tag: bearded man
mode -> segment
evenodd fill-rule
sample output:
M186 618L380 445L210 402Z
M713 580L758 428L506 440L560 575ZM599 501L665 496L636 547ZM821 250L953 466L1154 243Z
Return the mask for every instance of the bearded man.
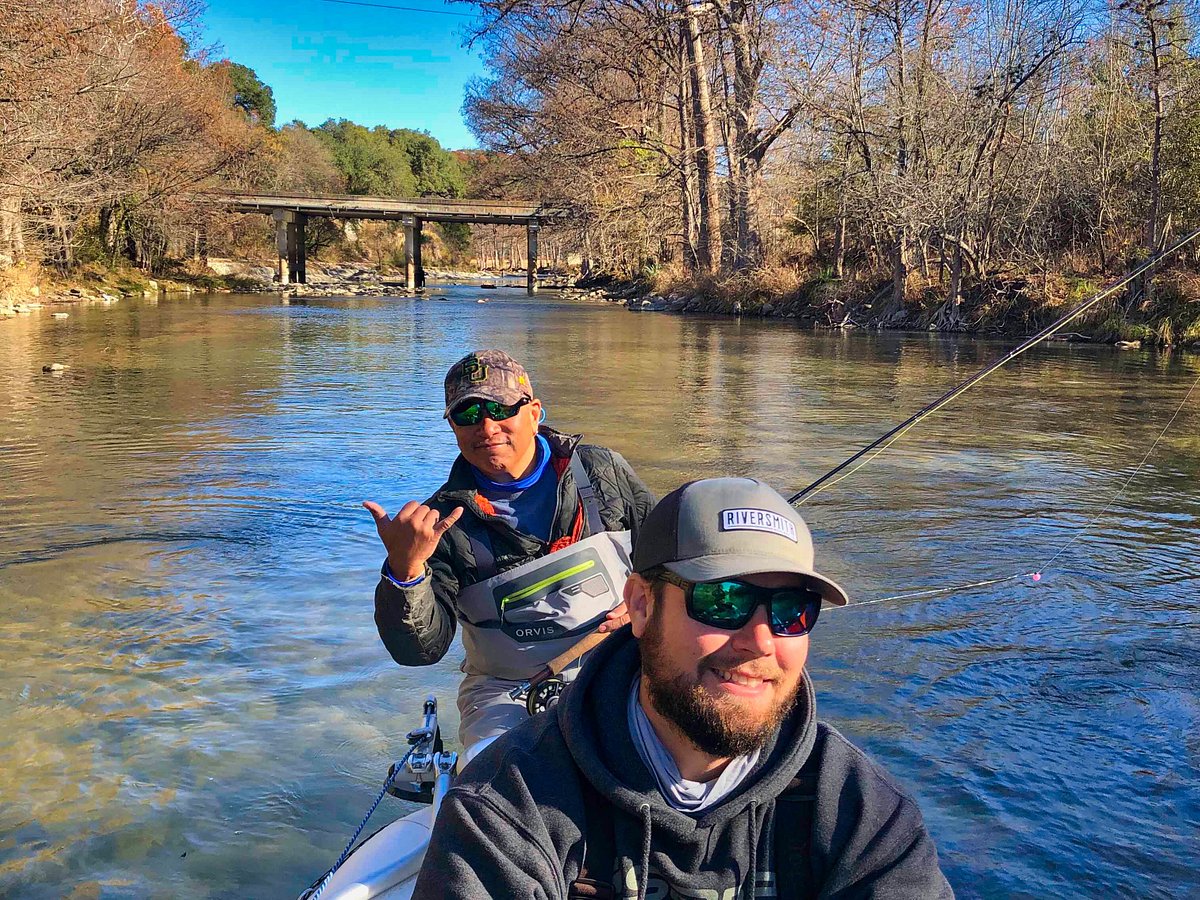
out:
M848 597L838 585L815 571L809 529L785 499L760 480L723 478L692 482L666 496L643 522L624 592L632 622L599 646L556 708L513 729L482 753L443 800L414 897L633 898L952 898L918 807L887 774L829 725L816 721L813 689L804 669L811 631L823 603L845 605Z

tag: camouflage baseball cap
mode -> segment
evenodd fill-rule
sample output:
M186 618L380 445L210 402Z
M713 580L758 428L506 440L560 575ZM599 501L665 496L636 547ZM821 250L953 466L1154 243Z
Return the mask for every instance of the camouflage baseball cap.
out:
M445 377L445 406L444 417L448 416L451 410L467 399L493 400L505 404L514 404L523 399L533 400L532 386L528 374L524 368L505 352L498 350L483 350L470 353L452 366Z

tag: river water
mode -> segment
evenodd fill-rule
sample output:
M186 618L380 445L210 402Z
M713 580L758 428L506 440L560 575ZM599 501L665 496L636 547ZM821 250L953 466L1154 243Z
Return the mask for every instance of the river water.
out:
M620 450L658 494L693 476L752 474L794 491L1008 348L1008 343L913 335L805 333L784 323L685 318L455 286L421 300L214 295L72 308L66 320L42 312L0 323L0 889L3 897L293 897L335 858L372 800L429 690L442 697L443 730L454 736L458 646L436 667L408 671L392 664L374 632L371 597L382 554L363 498L394 509L440 484L456 451L440 415L443 371L469 347L502 346L526 362L553 424ZM1200 358L1055 344L1021 357L861 471L806 503L821 566L860 602L1045 569L1043 577L826 612L814 633L810 663L821 713L867 750L918 797L953 885L962 897L1200 896L1200 388L1121 494L1200 372ZM389 797L372 826L408 810ZM40 371L51 361L71 366L59 377Z

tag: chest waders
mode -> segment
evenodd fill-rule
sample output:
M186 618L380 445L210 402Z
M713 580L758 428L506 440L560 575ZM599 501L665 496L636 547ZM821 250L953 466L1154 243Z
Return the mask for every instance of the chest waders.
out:
M631 569L631 532L605 532L595 491L577 454L570 462L589 536L557 551L496 575L495 557L488 541L467 533L479 572L488 576L461 591L456 599L466 657L463 667L466 676L459 691L458 704L461 714L460 737L465 747L503 732L529 717L524 702L511 699L508 693L596 628L610 611L622 602L624 583ZM559 676L569 682L578 670L577 664Z

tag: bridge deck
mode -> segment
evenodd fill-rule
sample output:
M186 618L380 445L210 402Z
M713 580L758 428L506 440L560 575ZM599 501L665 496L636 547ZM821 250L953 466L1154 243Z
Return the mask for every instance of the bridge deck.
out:
M392 220L416 216L427 222L461 222L468 223L535 225L565 216L565 211L560 208L510 201L455 200L440 198L400 199L359 196L311 196L276 194L213 193L205 196L210 202L226 206L241 212L273 213L276 209L313 216Z

